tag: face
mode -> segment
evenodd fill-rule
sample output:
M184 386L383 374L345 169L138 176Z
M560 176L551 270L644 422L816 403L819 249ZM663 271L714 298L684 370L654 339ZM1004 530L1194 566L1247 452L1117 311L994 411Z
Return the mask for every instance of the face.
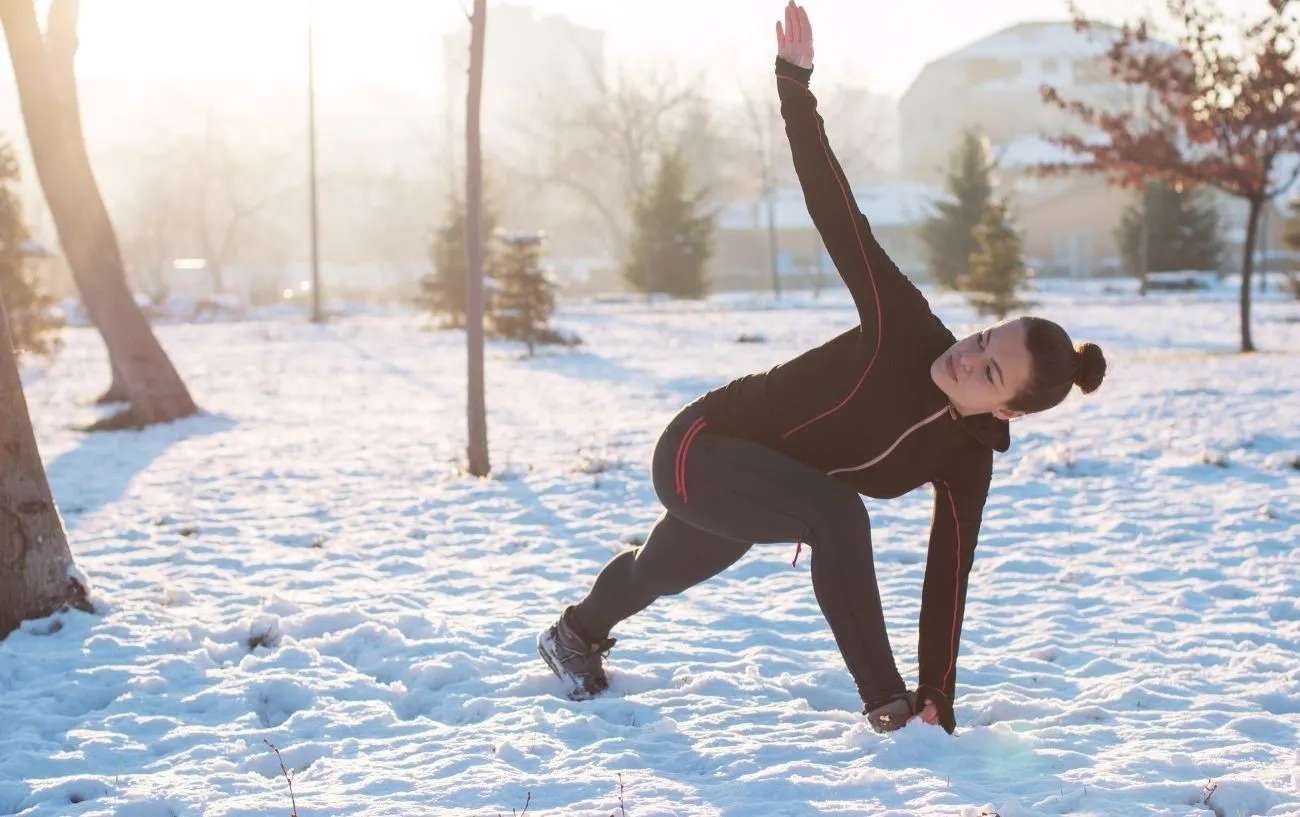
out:
M930 371L932 379L948 396L954 407L964 416L991 413L1001 420L1021 416L1023 412L1007 410L1004 406L1029 382L1032 361L1025 344L1026 330L1018 319L987 328L958 341L933 363Z

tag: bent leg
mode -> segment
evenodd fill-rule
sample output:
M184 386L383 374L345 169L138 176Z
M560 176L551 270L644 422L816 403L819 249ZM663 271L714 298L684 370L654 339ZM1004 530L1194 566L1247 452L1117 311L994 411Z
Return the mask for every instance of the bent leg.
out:
M905 689L890 648L873 562L869 518L859 495L848 485L763 445L710 433L698 418L684 412L666 431L656 450L653 470L656 489L667 510L643 546L618 555L606 565L588 597L574 609L578 625L592 638L604 637L615 624L649 605L659 596L680 593L733 565L755 543L806 542L812 550L811 571L816 598L865 703L887 700Z

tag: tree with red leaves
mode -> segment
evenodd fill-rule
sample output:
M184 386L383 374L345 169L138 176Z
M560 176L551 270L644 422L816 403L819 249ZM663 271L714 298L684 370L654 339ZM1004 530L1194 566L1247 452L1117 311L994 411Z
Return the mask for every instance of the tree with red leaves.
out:
M1042 88L1045 103L1073 114L1100 132L1100 140L1066 134L1048 138L1080 156L1082 162L1046 164L1038 169L1044 176L1075 171L1106 174L1118 185L1139 189L1149 180L1159 179L1173 185L1207 185L1248 202L1248 221L1242 256L1240 300L1242 352L1254 351L1250 323L1250 282L1260 217L1270 199L1286 192L1300 174L1300 165L1287 174L1278 173L1278 159L1300 152L1300 67L1296 63L1300 27L1295 0L1268 0L1268 11L1241 31L1238 48L1228 48L1225 16L1212 0L1165 0L1179 28L1175 47L1161 47L1149 37L1150 22L1144 19L1122 28L1105 56L1112 78L1125 85L1146 90L1145 111L1107 111L1077 100L1067 100L1053 87ZM1076 30L1090 33L1092 25L1071 2Z

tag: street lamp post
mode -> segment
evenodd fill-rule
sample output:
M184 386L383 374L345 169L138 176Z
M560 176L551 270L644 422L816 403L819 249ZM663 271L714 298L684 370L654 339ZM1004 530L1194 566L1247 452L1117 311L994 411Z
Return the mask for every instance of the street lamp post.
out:
M318 228L316 143L316 127L314 77L314 12L313 5L309 3L307 28L308 98L309 183L310 211L311 271L311 323L319 323L323 321L320 300L319 253Z

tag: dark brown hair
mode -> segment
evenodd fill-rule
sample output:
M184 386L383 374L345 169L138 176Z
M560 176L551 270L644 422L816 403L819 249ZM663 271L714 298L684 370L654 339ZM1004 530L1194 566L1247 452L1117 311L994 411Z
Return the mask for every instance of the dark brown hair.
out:
M1033 317L1022 318L1026 331L1025 343L1032 360L1029 381L1007 405L1008 409L1030 413L1040 412L1055 407L1069 395L1072 386L1077 385L1084 394L1094 392L1101 384L1106 371L1106 360L1099 346L1088 342L1075 345L1062 327L1049 320Z

